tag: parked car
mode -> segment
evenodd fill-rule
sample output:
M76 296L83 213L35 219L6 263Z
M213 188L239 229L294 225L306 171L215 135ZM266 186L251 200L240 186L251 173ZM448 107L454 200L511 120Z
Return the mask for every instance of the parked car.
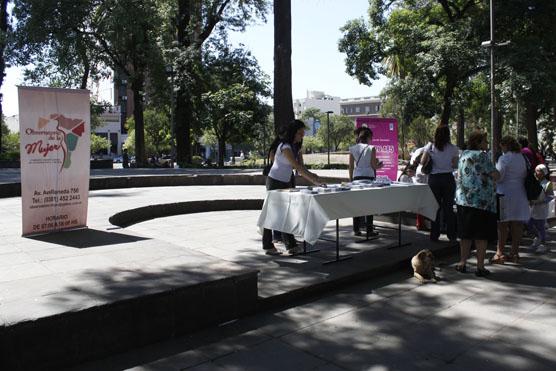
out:
M171 155L165 155L158 158L156 165L161 167L172 168L174 167L174 161Z

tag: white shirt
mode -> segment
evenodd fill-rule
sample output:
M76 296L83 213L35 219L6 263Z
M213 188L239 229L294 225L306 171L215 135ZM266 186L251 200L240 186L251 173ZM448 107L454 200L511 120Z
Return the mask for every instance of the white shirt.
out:
M413 178L413 182L415 183L426 184L428 183L428 175L422 173L422 165L418 162L416 170L415 175ZM425 150L427 146L425 146L418 148L412 155L410 160L410 164L414 165L417 159Z
M452 160L454 157L458 157L459 153L458 147L450 143L447 143L442 151L436 148L433 143L429 143L425 148L425 150L429 155L433 162L431 174L453 173L454 168L452 165Z
M375 177L375 172L371 165L371 159L372 151L374 147L370 145L362 143L358 143L348 149L354 160L354 168L353 177Z
M293 169L292 165L290 163L283 153L284 149L290 149L291 152L292 150L290 145L286 143L280 143L277 148L276 151L273 164L269 172L268 176L274 179L283 182L288 183L290 182Z

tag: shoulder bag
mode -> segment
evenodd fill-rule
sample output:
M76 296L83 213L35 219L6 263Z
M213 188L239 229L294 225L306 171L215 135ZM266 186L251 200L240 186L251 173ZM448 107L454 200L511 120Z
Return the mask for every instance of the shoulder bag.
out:
M432 157L429 152L429 158L426 164L422 166L421 171L423 174L428 175L432 172L432 168L433 162Z
M356 162L356 167L357 167L360 160L362 156L366 150L369 146L368 144L361 152Z

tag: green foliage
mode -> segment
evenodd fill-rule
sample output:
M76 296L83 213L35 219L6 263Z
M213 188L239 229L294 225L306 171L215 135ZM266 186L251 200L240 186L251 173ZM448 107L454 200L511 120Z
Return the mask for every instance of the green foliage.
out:
M224 38L214 41L205 52L203 61L204 65L206 92L201 95L201 100L203 107L200 117L206 128L218 139L219 149L219 165L223 167L225 143L229 141L233 144L244 142L253 135L254 129L262 128L263 134L270 110L269 106L262 99L270 95L268 77L260 69L256 61L249 52L241 48L232 49Z
M111 105L110 103L105 101L99 102L91 98L90 105L90 118L91 132L98 128L103 126L103 122L102 122L100 117Z
M0 159L12 161L13 160L18 160L20 156L20 137L19 133L12 133L9 129L7 125L2 118L1 125L1 129L2 133L1 137L2 141L1 144Z
M324 142L323 144L322 139L316 136L305 136L303 140L303 148L305 152L309 152L309 153L322 151L325 147Z
M345 149L351 144L355 143L354 131L355 125L353 119L344 115L330 115L330 146L332 151L338 151L340 148ZM325 149L328 147L328 123L326 118L322 120L316 136Z
M153 108L147 108L144 112L145 147L146 153L150 155L159 154L166 154L171 152L171 125L169 117L169 112L155 109ZM126 125L128 128L128 137L124 145L132 154L136 152L131 149L135 148L135 121L133 117L131 117L127 120Z
M109 148L110 148L111 144L110 140L108 138L91 133L91 154L96 154L100 152Z
M422 115L429 118L434 114L440 114L442 123L447 124L451 114L452 102L457 87L484 68L482 51L477 47L484 39L486 7L477 2L442 2L430 0L420 1L398 1L372 0L370 2L369 23L361 19L348 22L342 29L344 35L339 44L340 51L346 53L346 65L348 74L355 77L362 83L369 85L383 73L392 78L385 95L394 98L400 118L405 122L410 122L412 118Z
M20 150L20 137L19 133L11 133L11 132L6 135L2 135L2 145L3 151L10 153L10 152L19 154Z

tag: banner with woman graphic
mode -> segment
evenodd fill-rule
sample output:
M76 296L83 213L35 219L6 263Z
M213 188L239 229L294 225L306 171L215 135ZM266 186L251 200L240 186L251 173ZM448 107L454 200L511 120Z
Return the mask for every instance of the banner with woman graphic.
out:
M90 114L89 91L83 90L31 87L18 87L21 166L22 235L30 235L86 227L87 220L90 161Z

